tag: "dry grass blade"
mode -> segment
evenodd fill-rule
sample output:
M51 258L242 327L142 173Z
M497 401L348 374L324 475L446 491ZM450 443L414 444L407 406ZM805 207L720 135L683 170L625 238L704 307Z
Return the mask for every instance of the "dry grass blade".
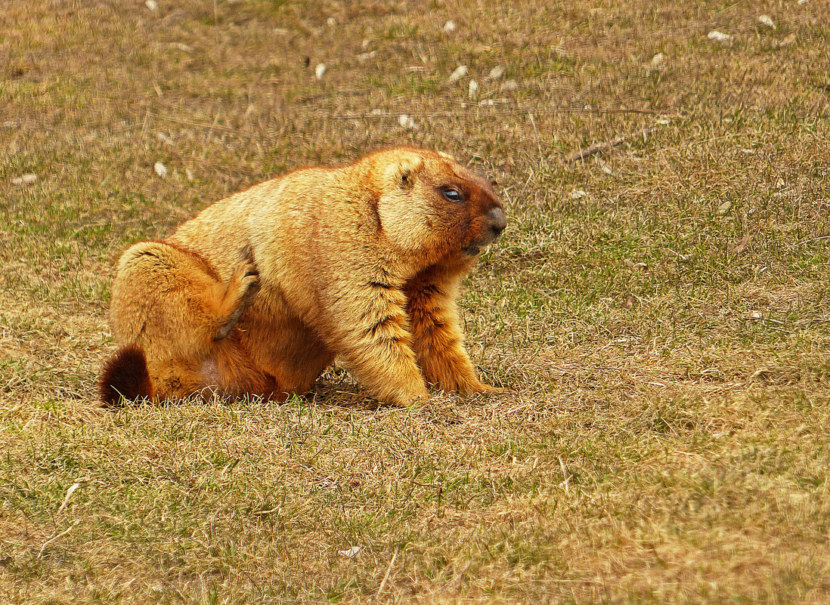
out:
M80 487L80 483L73 483L69 488L66 493L66 495L62 503L56 512L58 513L62 512L68 503L73 493Z
M55 535L49 539L44 542L39 551L37 556L38 560L42 558L46 547L63 537L70 533L75 527L80 524L81 520L76 520L65 530Z
M568 162L573 162L584 159L598 153L604 152L620 145L626 141L633 138L646 137L655 129L646 127L633 136L619 136L601 143L595 144L568 155L565 159Z
M823 236L812 238L798 242L792 247L795 247L805 245L816 242L825 240L830 239L830 235Z
M376 594L376 598L379 599L382 594L390 575L392 569L397 558L398 551L395 551L389 564Z

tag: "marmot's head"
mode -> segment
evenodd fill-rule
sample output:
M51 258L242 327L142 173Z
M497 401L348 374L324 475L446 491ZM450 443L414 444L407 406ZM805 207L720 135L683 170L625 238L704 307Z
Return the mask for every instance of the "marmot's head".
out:
M403 252L418 254L429 264L453 257L474 257L485 247L498 239L506 225L505 213L488 182L465 168L449 155L415 148L395 148L369 156L376 170L380 171L380 192L377 209L383 231L391 244Z

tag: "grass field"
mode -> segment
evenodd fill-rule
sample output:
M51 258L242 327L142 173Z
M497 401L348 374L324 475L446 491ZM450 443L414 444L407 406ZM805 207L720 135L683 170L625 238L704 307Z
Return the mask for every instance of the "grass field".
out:
M830 602L830 155L830 3L820 0L659 3L431 1L158 0L155 10L138 0L1 0L0 22L0 603L223 603L289 601L467 602ZM110 281L118 254L135 240L166 237L175 226L218 198L304 164L338 165L381 147L408 143L449 151L496 182L510 221L505 235L468 278L461 303L470 352L486 380L509 389L508 395L463 399L440 393L412 409L385 408L366 398L343 369L322 375L314 392L282 405L242 400L101 410L94 386L102 360L114 350L107 320ZM618 137L624 141L579 161L567 156ZM447 78L461 64L470 72L453 84Z

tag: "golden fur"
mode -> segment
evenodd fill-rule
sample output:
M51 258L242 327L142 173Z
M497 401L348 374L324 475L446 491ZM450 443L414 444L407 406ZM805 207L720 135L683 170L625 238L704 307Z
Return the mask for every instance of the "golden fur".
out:
M504 212L489 185L445 154L403 146L371 154L344 168L305 168L258 185L213 204L181 227L166 241L136 243L121 256L112 290L111 325L118 346L132 348L123 358L134 364L143 352L149 379L119 381L113 377L127 375L116 357L108 363L101 381L102 398L109 403L141 395L156 399L179 398L208 389L228 394L255 394L277 399L308 390L322 371L338 356L373 397L401 406L427 394L427 382L447 390L469 393L493 390L478 380L464 348L456 304L460 283L481 248L496 240L505 224Z

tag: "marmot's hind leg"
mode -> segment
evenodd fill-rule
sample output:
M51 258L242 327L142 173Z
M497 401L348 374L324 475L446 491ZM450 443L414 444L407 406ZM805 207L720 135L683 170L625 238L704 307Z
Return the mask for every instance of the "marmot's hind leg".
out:
M121 259L113 287L111 314L114 335L120 344L136 344L148 354L148 358L164 357L161 352L170 352L169 357L177 357L176 353L193 354L195 349L203 351L215 341L226 338L259 288L259 277L249 253L243 253L239 266L228 282L223 281L214 269L198 254L165 242L142 242L129 249Z
M259 289L259 278L249 251L243 252L238 268L227 282L199 255L184 248L164 242L143 242L132 247L122 257L113 286L111 317L114 336L120 345L135 345L145 353L157 400L183 397L210 386L225 387L224 380L215 381L213 375L205 375L204 364L221 352L227 356L239 345L225 341Z
M227 319L221 324L216 333L213 340L220 340L226 338L238 321L243 312L248 308L254 296L260 289L259 273L254 262L250 248L246 247L241 253L241 263L228 284L222 298L220 314L227 314Z

